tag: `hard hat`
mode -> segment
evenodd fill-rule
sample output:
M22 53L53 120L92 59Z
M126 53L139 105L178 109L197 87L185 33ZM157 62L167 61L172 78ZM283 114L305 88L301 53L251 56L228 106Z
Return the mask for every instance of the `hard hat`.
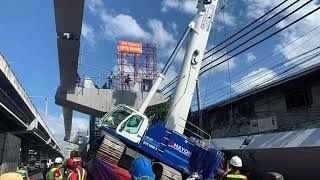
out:
M67 161L67 165L72 166L74 165L74 163L73 159L68 159Z
M13 172L10 172L8 173L3 174L0 176L0 180L23 180L23 176L18 173Z
M238 167L242 167L242 162L241 158L237 156L233 156L230 161L229 163L233 166Z
M62 160L63 161L61 157L57 157L54 162L54 163L58 164L62 164Z
M81 157L73 157L74 164L78 166L82 166L82 161Z

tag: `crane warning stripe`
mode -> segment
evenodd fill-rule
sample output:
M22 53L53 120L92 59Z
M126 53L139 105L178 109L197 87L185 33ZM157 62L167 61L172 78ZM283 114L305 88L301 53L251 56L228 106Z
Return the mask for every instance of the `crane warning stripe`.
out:
M141 54L142 52L142 42L137 42L123 41L119 41L118 46L118 50L119 52L130 53L134 53Z

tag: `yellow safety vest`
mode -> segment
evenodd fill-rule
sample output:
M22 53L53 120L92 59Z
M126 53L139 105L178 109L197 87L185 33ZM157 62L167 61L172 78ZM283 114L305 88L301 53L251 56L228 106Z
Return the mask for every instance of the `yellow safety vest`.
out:
M227 176L227 179L238 179L247 180L247 177L243 175L237 174L227 174L226 178Z
M24 177L28 178L28 171L24 169L19 169L15 172L18 173Z
M76 169L79 176L78 175L78 180L84 180L84 179L86 172L84 168L82 168L82 174L78 168Z
M59 168L52 168L48 173L48 180L54 180L54 172ZM60 173L60 176L57 178L60 180L64 179L63 178L61 171L59 169Z
M68 172L67 180L70 180L70 178L72 174L73 173L70 173Z

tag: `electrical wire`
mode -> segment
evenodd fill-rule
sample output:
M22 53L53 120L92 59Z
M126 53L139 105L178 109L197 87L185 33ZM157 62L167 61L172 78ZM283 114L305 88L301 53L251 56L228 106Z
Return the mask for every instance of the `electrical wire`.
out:
M293 65L291 67L284 69L283 70L281 73L276 76L272 77L274 80L274 78L278 78L285 73L286 73L294 68L299 66L304 63L314 59L315 58L319 56L320 56L320 51L318 52L313 54L298 61L295 61ZM264 85L270 81L270 79L247 89L249 88L246 87L248 86L244 87L244 84L250 82L247 80L243 80L240 82L234 83L234 89L236 89L236 87L242 87L242 88L238 88L237 91L238 92L246 91L254 89L259 86ZM220 99L225 99L223 98L227 95L224 92L220 92L222 93L215 94L209 98L204 101L208 101L216 97L220 97ZM258 78L254 80L257 80L263 78L275 72L269 72L262 74L259 78L255 77L253 78ZM287 65L290 62L286 62ZM226 95L220 96L223 94L225 94ZM252 79L253 77L251 76L250 78ZM318 50L320 47L317 47ZM280 71L282 70L277 70ZM220 100L215 100L218 101Z
M266 69L266 70L258 72L258 73L252 75L247 77L248 78L243 79L239 82L233 83L234 89L240 86L240 87L249 82L253 80L258 80L274 73L273 71L271 72ZM288 64L293 61L296 60L297 57L290 59L290 61L280 64L275 65L272 69L273 70L277 69L278 68L282 65L284 65ZM315 53L308 56L303 58L303 59L296 61L295 61L296 63L304 59L314 55L318 53ZM220 92L220 93L217 94L217 93L210 95L220 96L222 94L224 94L224 92ZM317 48L312 51L319 49L320 47ZM256 76L259 74L261 74L261 76Z
M319 31L318 33L314 35L308 39L306 40L298 46L294 48L289 52L285 54L283 54L282 53L282 58L278 59L280 60L285 58L285 55L287 56L293 52L294 52L303 45L307 43L312 39L317 38L320 33ZM290 45L295 42L302 37L304 37L308 34L312 32L316 29L320 27L320 26L318 26L302 36L301 36L294 40L284 46L283 46L272 53L271 56L278 52L285 47L289 46ZM209 95L217 91L222 90L228 87L229 86L224 86L224 87L217 89L216 89L213 91L211 91L208 93ZM265 61L268 56L269 58L269 55L268 55L264 57L263 58L258 60L258 62L262 62L264 59ZM282 65L284 63L279 63L272 66L273 67L268 67L269 69L274 67ZM245 70L243 70L234 75L235 78L237 75L241 75L239 74ZM301 55L300 56L298 55L299 58ZM297 56L295 57L294 58L298 57ZM253 64L254 65L258 63Z
M216 46L212 48L208 51L204 54L206 54L214 49L218 47L224 43L237 35L264 17L269 14L282 5L286 2L288 1L286 0L276 6L260 17L252 22L248 25L243 28ZM292 6L294 4L300 0L298 0L293 3L292 3L284 9L283 9L275 15L271 17L267 20L268 21L284 11L285 10ZM163 91L167 89L167 88L173 84L178 81L177 77L175 78L160 91ZM253 39L260 34L261 34L271 28L272 26L270 27L269 25L269 28L264 30L261 32L257 34L247 41L248 42ZM251 32L265 23L266 21L264 22L263 22L254 28L249 31L250 32ZM308 1L308 2L301 6L293 12L293 13L304 6L311 2L313 0ZM212 54L203 59L204 60L205 60L212 56L213 54ZM245 35L249 34L248 31ZM217 51L213 53L215 54L216 53L219 51ZM206 64L208 65L212 63L212 61L211 61L211 63ZM276 24L278 23L276 23L272 25L274 26ZM239 46L235 48L239 48L241 46ZM240 39L239 37L236 41ZM286 18L282 18L282 20L284 19ZM229 44L227 46L231 44L229 42ZM223 49L222 47L220 50ZM289 17L291 15L290 13ZM233 48L232 52L234 50ZM222 56L223 57L225 54ZM244 37L243 35L242 37ZM234 40L233 42L235 42ZM245 44L244 42L243 44Z
M213 61L212 61L201 68L202 72L200 72L200 75L204 74L204 73L213 68L227 61L244 52L259 44L268 39L279 33L295 24L296 23L300 21L308 16L312 14L320 9L319 5L318 7L299 18L282 28L273 33L262 39L258 41L246 48L237 53L226 59L212 66L207 69L203 70L205 68L217 60L219 59L217 58ZM231 52L235 50L235 48L230 51L228 52ZM218 57L220 58L224 56L225 55Z
M292 44L305 37L316 30L316 29L320 28L320 24L319 26L317 26L311 30L286 44L269 54L258 60L256 61L259 62L252 65L251 66L251 67L265 60L269 60L267 58L271 56L271 57L282 50L286 48ZM284 59L286 54L286 57L287 56L293 52L294 52L299 48L301 48L304 44L309 43L309 41L319 36L320 32L317 32L317 33L313 35L309 38L303 41L304 42L300 44L285 54L282 54L282 58L280 59ZM224 86L209 92L208 94L206 89L206 94L209 95L218 91L220 91L228 87L228 85ZM166 94L165 92L165 96L171 92L176 87L172 87ZM232 76L234 77L241 74L244 70L243 70ZM276 66L280 66L281 64L277 63L279 64L273 65ZM295 59L298 56L295 57L291 59ZM298 55L299 58L301 55L300 53L300 56ZM273 67L269 67L267 68L271 68ZM221 84L222 82L218 83ZM288 60L289 62L290 60L290 59ZM209 73L211 72L210 70ZM173 94L169 95L170 96ZM246 69L248 69L247 67ZM203 97L202 95L201 97Z
M320 46L317 47L312 49L298 55L284 62L281 62L276 64L271 67L268 67L268 69L261 71L258 72L241 80L242 81L234 83L231 85L236 85L238 86L243 85L243 84L248 82L253 79L261 77L264 77L270 74L270 73L271 72L267 73L264 72L268 72L269 69L274 70L281 67L281 66L289 64L289 63L301 61L301 60L295 60L302 57L308 54L314 52L312 51L319 50L320 48ZM224 89L228 87L230 85L227 85L223 87L209 93L209 96L215 95L217 96L219 95L224 93L225 92L220 93L217 95L215 94L218 94L214 92L219 92L219 91ZM314 54L308 55L308 56L303 58L302 60L309 57L317 53L314 53ZM260 74L261 74L261 76L257 76Z
M275 10L289 0L285 0L283 1L279 4L264 14L258 18L256 19L252 22L241 29L223 41L206 52L205 51L205 55L221 45L234 37L245 30L246 29L257 22L262 19Z
M296 1L292 3L288 6L283 9L274 15L269 18L258 25L256 26L252 29L234 40L224 46L211 54L211 55L203 59L204 62L208 57L209 57L219 52L229 46L233 44L239 40L263 25L283 12L294 5L295 4L301 0L296 0ZM288 15L281 19L277 22L273 24L267 28L258 33L254 35L242 44L240 46L247 43L248 42L253 39L257 37L268 30L272 27L274 26L291 15L298 10L299 10L299 8L295 11L293 11L293 13ZM300 7L301 8L313 1L314 0L310 0Z

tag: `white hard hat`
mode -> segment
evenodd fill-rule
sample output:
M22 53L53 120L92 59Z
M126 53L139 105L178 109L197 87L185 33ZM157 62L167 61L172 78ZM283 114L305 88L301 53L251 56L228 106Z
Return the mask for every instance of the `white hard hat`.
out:
M242 162L241 158L237 156L233 156L230 161L230 164L233 166L238 167L242 167Z
M54 163L58 164L62 164L62 160L63 161L61 157L57 157L54 162Z

